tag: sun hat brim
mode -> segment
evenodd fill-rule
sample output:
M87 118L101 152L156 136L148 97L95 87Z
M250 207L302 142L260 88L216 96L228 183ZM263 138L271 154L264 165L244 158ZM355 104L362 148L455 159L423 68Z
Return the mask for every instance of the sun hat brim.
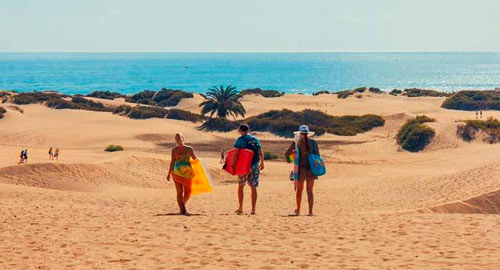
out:
M307 133L303 133L300 131L295 131L292 133L296 135L301 134L305 134ZM314 133L316 132L310 131L306 134L310 136L312 136L316 134Z

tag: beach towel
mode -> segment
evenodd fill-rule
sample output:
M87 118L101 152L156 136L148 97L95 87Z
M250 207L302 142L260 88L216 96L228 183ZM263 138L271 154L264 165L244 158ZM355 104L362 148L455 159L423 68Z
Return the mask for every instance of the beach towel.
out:
M194 174L193 178L191 180L191 196L197 195L203 193L208 193L212 192L213 182L211 176L204 163L200 159L190 160L192 170Z

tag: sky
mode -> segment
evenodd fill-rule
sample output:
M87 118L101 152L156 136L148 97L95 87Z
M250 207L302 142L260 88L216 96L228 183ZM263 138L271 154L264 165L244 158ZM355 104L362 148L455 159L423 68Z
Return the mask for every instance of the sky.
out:
M280 52L421 51L500 51L500 0L352 0L348 1L332 0L0 0L0 52Z

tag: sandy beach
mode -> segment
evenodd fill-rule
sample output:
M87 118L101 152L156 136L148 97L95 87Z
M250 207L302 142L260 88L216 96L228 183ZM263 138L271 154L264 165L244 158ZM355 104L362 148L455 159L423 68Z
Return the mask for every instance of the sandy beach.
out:
M335 95L308 96L289 94L276 98L248 95L242 99L249 116L284 108L297 111L307 108L319 110L332 115L351 115L376 114L387 120L384 126L356 136L323 135L317 138L328 167L327 175L320 178L315 185L315 216L289 217L295 206L294 184L287 179L292 166L282 158L291 140L266 133L256 133L264 148L279 155L280 159L266 162L266 168L262 172L256 216L250 216L250 192L246 188L245 215L235 215L237 179L220 170L219 155L220 149L229 149L237 136L236 132L221 133L198 131L199 123L166 119L135 120L110 113L78 110L54 110L41 105L22 105L23 114L2 103L7 112L0 124L0 269L407 269L500 269L500 144L489 145L478 140L469 144L456 136L456 127L461 121L474 118L474 112L448 110L440 107L445 97L411 97L366 94L361 98L338 99ZM174 184L165 181L175 132L182 132L209 168L216 185L212 193L194 196L187 207L193 216L178 216ZM428 123L436 132L436 137L424 151L416 153L400 151L394 136L406 120L422 114L435 118L436 122ZM199 113L198 105L203 98L196 93L195 98L183 99L176 108ZM49 160L47 152L51 145L62 150L58 161ZM17 165L20 150L29 149L28 164ZM124 151L111 153L103 151L108 144L122 144ZM500 111L485 111L484 116L500 118ZM123 98L110 101L98 100L113 105L123 104Z

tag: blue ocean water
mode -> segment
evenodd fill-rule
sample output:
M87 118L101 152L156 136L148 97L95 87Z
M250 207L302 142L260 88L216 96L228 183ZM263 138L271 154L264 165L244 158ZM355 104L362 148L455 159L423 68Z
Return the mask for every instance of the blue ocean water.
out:
M96 90L109 90L124 93L132 93L147 89L174 88L204 93L211 85L231 84L241 89L259 87L265 89L274 89L291 93L296 92L309 93L320 90L339 90L350 89L361 86L374 86L385 90L414 87L447 91L455 91L465 89L492 89L500 86L500 53L494 52L466 53L449 52L445 53L0 53L0 89L23 91L40 90L54 90L69 94L80 93L84 94Z

